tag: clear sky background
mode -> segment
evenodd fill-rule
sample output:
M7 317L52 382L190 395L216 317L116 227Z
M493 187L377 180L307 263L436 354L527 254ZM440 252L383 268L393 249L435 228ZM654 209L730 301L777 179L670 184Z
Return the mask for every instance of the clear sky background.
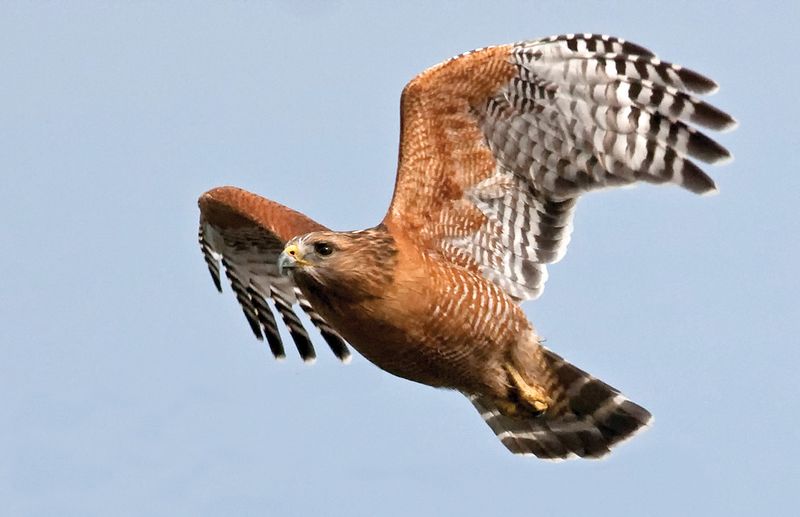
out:
M798 282L800 240L798 149L798 11L797 2L651 3L486 2L404 3L400 8L377 2L272 3L250 2L3 2L0 6L0 494L1 515L327 515L778 515L795 511L799 479ZM196 242L197 198L205 189L227 184L240 186L293 206L335 229L360 229L379 222L391 197L397 156L399 94L406 81L430 65L472 48L562 33L611 33L645 45L665 59L699 70L721 83L713 102L739 119L740 128L719 138L737 157L729 166L706 168L717 179L720 195L701 198L675 188L645 187L590 195L580 203L569 253L551 272L544 297L523 307L554 350L613 385L655 413L655 425L602 461L547 462L509 455L464 397L393 378L358 356L346 367L336 361L316 335L320 357L314 366L304 365L294 353L278 364L252 335L230 291L216 295Z

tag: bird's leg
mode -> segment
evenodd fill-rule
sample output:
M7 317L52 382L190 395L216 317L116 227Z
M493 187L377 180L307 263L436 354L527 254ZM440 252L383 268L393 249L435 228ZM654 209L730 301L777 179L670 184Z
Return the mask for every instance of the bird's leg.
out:
M541 386L532 385L525 381L521 374L513 365L506 363L505 368L513 384L516 389L516 393L520 401L530 411L537 415L539 415L547 411L552 404L552 400ZM519 411L515 408L513 412L518 413ZM502 413L505 408L500 407ZM515 405L512 401L507 403Z

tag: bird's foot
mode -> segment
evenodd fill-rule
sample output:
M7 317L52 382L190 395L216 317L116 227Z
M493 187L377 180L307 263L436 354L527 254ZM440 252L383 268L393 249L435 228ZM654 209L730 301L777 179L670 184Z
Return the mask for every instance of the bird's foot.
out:
M542 387L534 385L528 384L514 366L506 363L505 367L513 384L517 391L517 395L524 406L530 411L536 414L537 416L547 411L551 406L553 401ZM519 414L519 408L514 408L515 413ZM512 401L507 403L516 406ZM499 407L502 413L503 408Z

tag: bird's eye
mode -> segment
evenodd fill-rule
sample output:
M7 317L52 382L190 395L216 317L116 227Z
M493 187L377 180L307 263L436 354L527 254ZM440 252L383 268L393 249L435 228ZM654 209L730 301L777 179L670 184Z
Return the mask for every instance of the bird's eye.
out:
M322 256L326 256L330 255L333 251L333 247L326 242L318 242L314 244L314 249L317 254Z

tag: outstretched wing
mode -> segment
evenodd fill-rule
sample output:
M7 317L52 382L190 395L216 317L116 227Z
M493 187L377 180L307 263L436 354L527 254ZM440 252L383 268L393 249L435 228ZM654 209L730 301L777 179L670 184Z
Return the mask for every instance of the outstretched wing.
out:
M732 128L736 122L727 114L689 94L713 93L717 84L698 73L661 61L643 47L616 38L596 35L568 35L477 50L452 59L420 74L404 88L401 105L402 124L397 184L384 224L449 260L479 271L516 299L536 298L546 282L546 265L562 258L570 237L573 212L578 197L587 191L639 182L676 184L698 194L715 191L715 184L691 159L712 164L730 157L729 151L687 123L718 130Z
M341 337L317 314L288 277L278 274L277 260L286 242L292 237L326 228L302 214L280 204L234 187L220 187L205 193L199 199L200 212L199 239L201 248L216 288L221 292L220 271L221 264L254 334L260 340L265 337L275 358L285 358L285 351L269 300L283 319L303 360L308 361L315 359L316 354L310 338L292 307L296 302L306 312L339 360L346 361L350 358L349 349Z

